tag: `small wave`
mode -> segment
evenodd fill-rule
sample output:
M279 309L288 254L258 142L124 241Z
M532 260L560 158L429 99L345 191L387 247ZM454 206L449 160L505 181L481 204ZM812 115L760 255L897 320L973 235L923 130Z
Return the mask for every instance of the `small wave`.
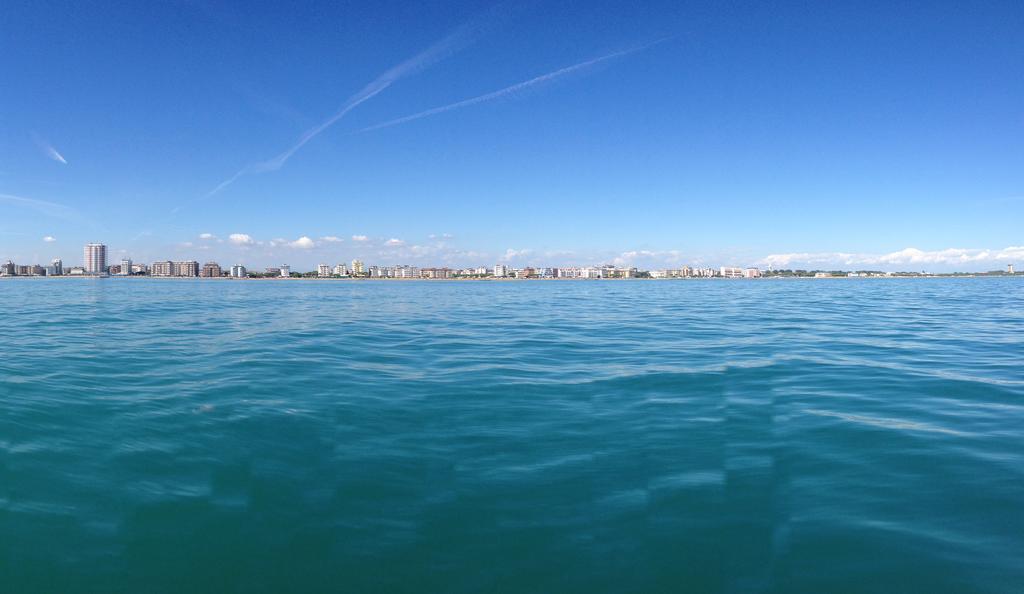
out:
M890 429L896 429L931 432L959 436L969 436L969 433L936 426L924 423L893 418L867 416L816 409L805 409L801 412L813 415L838 418L852 422Z

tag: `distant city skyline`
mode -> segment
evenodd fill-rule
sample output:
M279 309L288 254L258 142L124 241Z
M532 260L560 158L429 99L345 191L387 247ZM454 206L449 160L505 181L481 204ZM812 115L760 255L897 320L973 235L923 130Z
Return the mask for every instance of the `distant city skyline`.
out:
M317 272L319 276L345 276L370 271L372 276L399 278L419 278L419 271L448 270L464 275L515 276L517 271L548 270L540 275L563 277L558 271L572 269L571 278L588 278L600 269L622 271L663 272L662 276L689 276L758 277L762 268L768 271L800 270L807 271L854 271L944 273L1005 272L991 267L975 270L969 266L995 260L1002 261L1007 273L1014 274L1014 259L1024 255L1022 248L1012 248L995 253L954 250L938 253L928 253L911 249L879 256L859 254L776 254L752 263L740 264L735 257L730 264L712 263L698 259L682 262L683 254L660 255L666 259L650 266L636 261L645 257L654 257L658 254L629 254L601 261L567 263L550 258L571 258L567 253L546 254L510 251L490 264L480 259L483 254L464 253L463 258L476 257L474 262L452 262L447 251L431 252L393 238L383 242L384 249L371 254L367 263L362 255L351 259L351 269L339 253L345 240L339 237L327 237L317 241L305 237L295 241L271 240L275 249L284 241L287 247L304 252L307 257L318 256L317 265L261 262L255 266L251 249L263 248L265 243L240 234L229 236L228 242L248 249L232 252L232 264L222 264L209 248L225 244L224 240L211 233L204 233L200 239L207 243L177 246L204 253L202 262L191 256L137 260L125 254L108 265L108 245L92 242L84 246L81 266L69 265L72 274L146 274L154 276L241 277L262 267L267 271ZM62 258L53 258L49 269L38 264L7 260L1 272L9 275L61 275ZM351 241L361 245L364 252L371 253L374 248L370 238L356 235ZM934 264L948 261L960 261L961 267L947 270ZM843 265L834 265L838 258ZM451 240L449 235L439 241Z
M959 272L986 272L1024 263L1024 246L1012 246L1000 249L951 249L930 251L908 248L888 253L777 253L758 256L742 250L735 250L730 254L705 254L680 250L591 251L511 249L500 252L464 249L452 234L435 234L416 244L397 238L373 238L357 234L346 238L337 236L260 239L239 232L222 237L208 232L176 244L132 250L114 245L104 246L103 262L115 263L126 258L139 264L162 260L216 261L226 266L241 264L252 267L265 267L289 263L307 271L326 261L332 264L357 259L389 265L403 264L453 267L457 268L498 263L514 266L598 266L607 264L651 270L687 266L728 266L793 269ZM81 246L69 246L53 237L47 237L44 249L24 254L0 252L0 259L28 263L45 263L57 258L72 261L71 252L81 250Z
M1024 263L1024 113L1021 109L1024 13L1014 1L981 5L864 5L701 7L666 1L605 0L581 5L358 3L281 7L192 4L127 5L112 13L83 6L12 2L0 24L5 92L0 95L0 260L45 264L58 257L77 263L84 243L105 242L107 263L191 258L264 267L286 262L309 269L326 260L461 266L503 262L513 266L615 264L653 269L685 265L986 272Z

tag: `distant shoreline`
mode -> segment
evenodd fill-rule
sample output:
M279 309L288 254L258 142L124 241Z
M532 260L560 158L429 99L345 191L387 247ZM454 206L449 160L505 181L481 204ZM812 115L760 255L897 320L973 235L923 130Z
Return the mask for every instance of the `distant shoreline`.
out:
M297 282L302 281L331 282L356 282L373 281L396 282L533 282L537 281L568 282L619 282L630 281L653 282L680 281L718 281L722 282L739 281L814 280L853 280L959 278L1003 278L1024 277L1024 273L1018 274L957 273L933 274L893 273L892 275L854 276L765 276L753 278L701 277L637 278L497 278L492 277L474 278L404 278L370 277L200 277L135 275L130 276L114 275L24 275L0 276L0 281L33 279L40 280L95 280L100 279L123 280L194 281L228 282L233 281Z

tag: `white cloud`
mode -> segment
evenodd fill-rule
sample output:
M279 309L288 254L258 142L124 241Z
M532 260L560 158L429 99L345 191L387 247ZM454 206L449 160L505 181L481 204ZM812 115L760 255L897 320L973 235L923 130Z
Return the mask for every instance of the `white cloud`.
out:
M199 235L199 239L204 240L209 240L216 239L216 236L211 233L202 233Z
M344 241L342 240L344 239L334 236L325 236L320 238L322 242L323 241L329 243L336 243Z
M665 266L676 266L680 264L684 261L683 253L678 250L632 250L623 252L611 259L611 263L617 266L648 266L652 267Z
M395 238L391 238L385 242L385 245L391 247L398 247L403 246L405 242L403 240Z
M236 245L247 246L253 245L255 243L249 234L238 233L233 234L229 235L230 242Z
M52 236L46 236L42 238L43 241L49 243L55 242L58 240Z
M368 236L364 235L353 235L352 237L352 241L359 242L363 242L368 241Z
M306 236L302 236L296 240L289 243L288 246L299 249L310 249L316 246L315 242L310 238Z
M1001 249L953 248L928 251L910 247L897 251L881 254L833 252L809 252L774 254L765 257L760 263L778 268L851 267L876 267L880 268L934 266L946 268L976 268L983 264L994 265L1024 259L1024 246L1012 246Z
M510 261L514 259L519 258L527 257L533 254L533 250L529 249L516 249L508 248L502 258L500 258L504 261Z

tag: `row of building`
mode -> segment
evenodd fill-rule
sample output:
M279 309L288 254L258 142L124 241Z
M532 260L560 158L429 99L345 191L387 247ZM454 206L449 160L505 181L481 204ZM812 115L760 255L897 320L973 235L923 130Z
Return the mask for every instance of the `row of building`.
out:
M176 261L157 261L148 265L135 263L129 258L122 258L119 263L107 264L107 247L103 244L91 243L84 246L82 267L65 268L60 259L54 259L50 266L30 265L17 265L9 260L0 267L0 276L26 276L97 275L220 278L315 276L321 278L348 278L353 277L407 279L489 278L564 278L569 279L717 277L732 278L756 278L762 275L757 268L698 268L684 267L677 269L642 271L634 267L619 267L611 265L591 267L528 267L514 268L502 263L489 267L476 267L456 269L445 267L420 267L408 265L388 266L366 266L361 260L352 260L350 264L319 264L315 273L295 274L288 265L265 268L263 272L251 272L240 263L225 269L215 262L207 262L201 265L196 260Z

